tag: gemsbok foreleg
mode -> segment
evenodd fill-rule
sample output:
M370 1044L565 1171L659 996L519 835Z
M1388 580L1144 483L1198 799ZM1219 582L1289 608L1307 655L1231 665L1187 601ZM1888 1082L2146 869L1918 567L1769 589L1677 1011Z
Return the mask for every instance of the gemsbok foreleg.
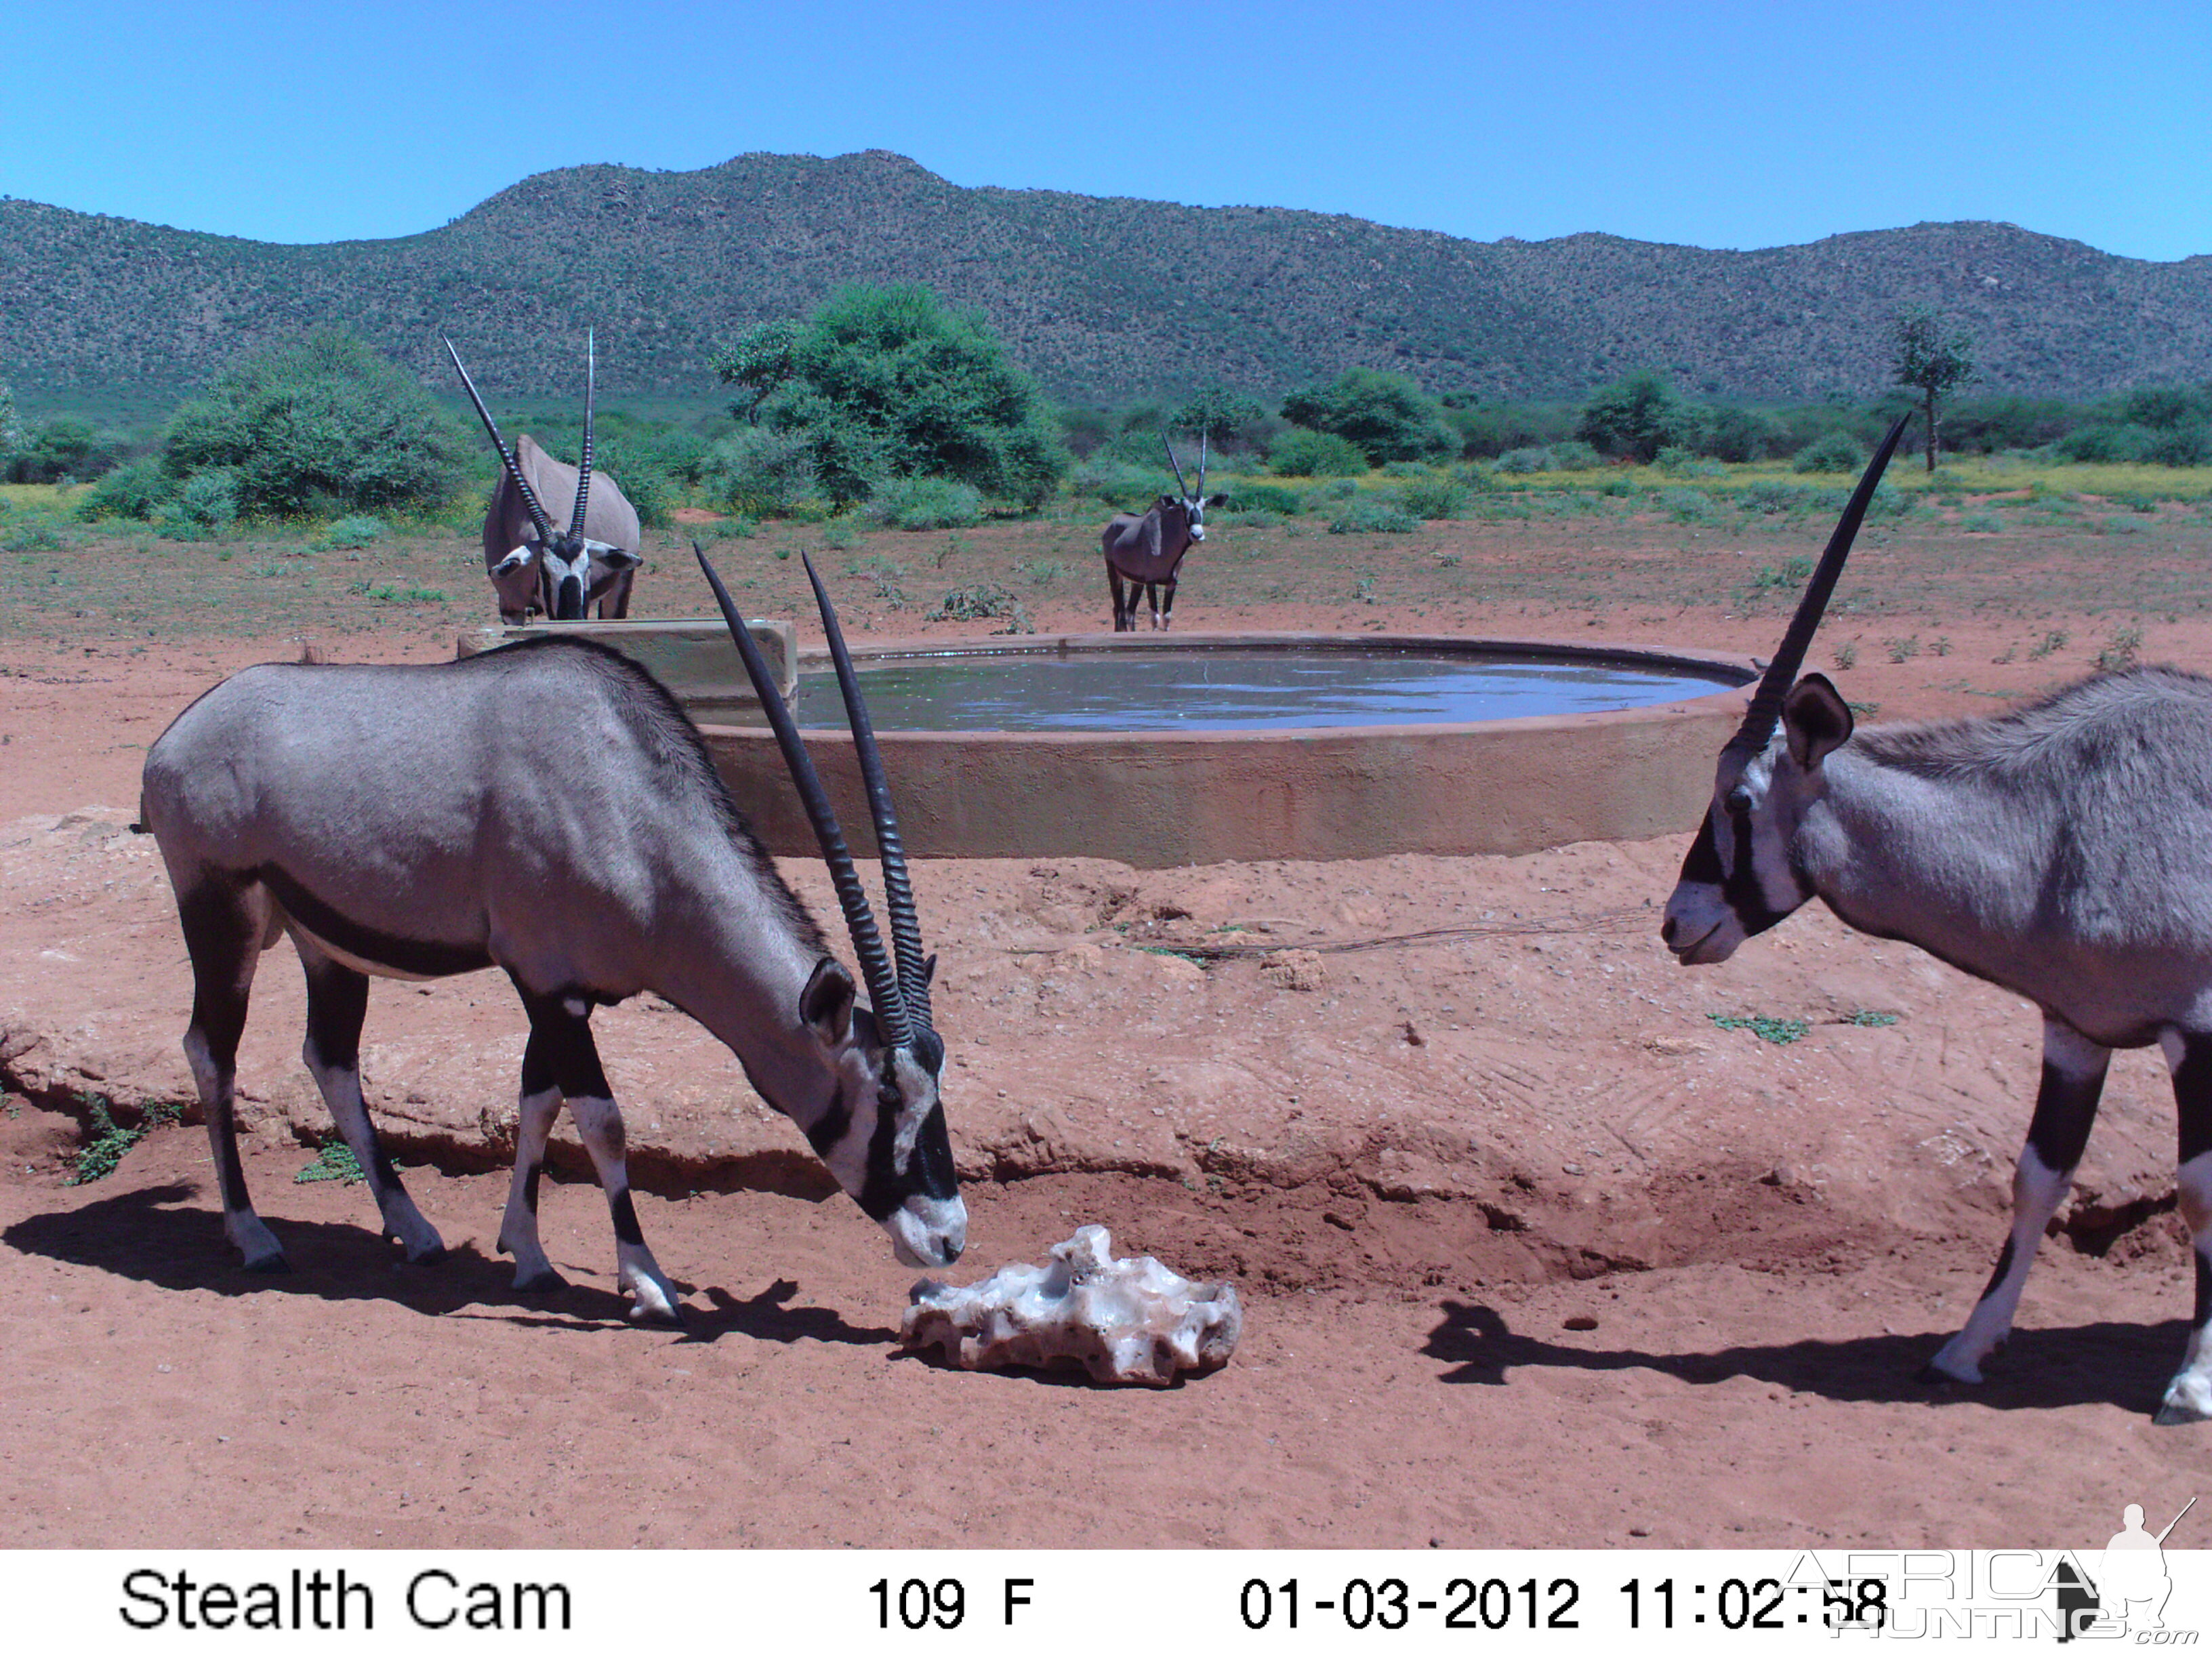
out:
M2191 1338L2182 1367L2171 1381L2154 1421L2169 1425L2212 1419L2212 1032L2167 1032L2161 1039L2171 1067L2179 1113L2177 1189L2179 1209L2191 1234L2195 1291Z
M1154 624L1157 629L1166 630L1171 626L1171 615L1177 583L1176 578L1171 576L1159 585L1160 593L1155 604Z
M255 884L238 884L204 871L176 880L180 919L195 980L192 1016L183 1045L200 1100L210 1138L227 1237L240 1251L247 1272L279 1273L289 1268L281 1246L252 1207L237 1148L234 1116L235 1063L258 958L270 934L272 918L266 890Z
M617 1239L619 1288L632 1298L633 1318L680 1319L676 1292L644 1243L627 1176L625 1128L608 1084L590 1030L588 1002L580 996L543 996L522 992L532 1027L524 1067L525 1136L519 1138L516 1179L501 1239L504 1245L519 1219L526 1223L528 1244L538 1245L534 1200L538 1164L524 1174L526 1157L533 1151L542 1163L544 1136L540 1133L534 1149L522 1144L530 1129L530 1103L552 1088L567 1105L605 1190ZM534 1265L544 1264L542 1249L535 1249L535 1263L518 1248L518 1279Z
M1126 591L1122 575L1109 562L1107 565L1114 616L1113 629L1115 632L1133 631L1138 591L1133 583Z
M382 1218L386 1235L399 1241L410 1262L426 1264L441 1260L445 1250L439 1234L417 1209L382 1148L365 1106L359 1073L359 1045L368 994L368 976L331 958L295 928L292 934L304 969L307 994L307 1034L301 1055L346 1143L365 1176Z
M1981 1382L1981 1363L2009 1334L2017 1304L2045 1230L2069 1188L2073 1172L2082 1155L2106 1080L2112 1050L2046 1017L2041 1079L2034 1114L2014 1176L2014 1223L1987 1285L1964 1328L1940 1350L1922 1373L1926 1381Z

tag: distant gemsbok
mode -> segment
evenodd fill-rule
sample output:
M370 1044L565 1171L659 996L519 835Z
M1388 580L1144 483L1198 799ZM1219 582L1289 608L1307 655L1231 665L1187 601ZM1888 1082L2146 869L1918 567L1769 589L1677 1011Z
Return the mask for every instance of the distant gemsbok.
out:
M1169 629L1180 565L1190 546L1205 539L1203 513L1207 506L1220 506L1225 495L1206 496L1206 435L1202 430L1198 492L1190 493L1165 432L1161 434L1181 494L1160 496L1144 514L1115 514L1103 532L1103 547L1113 603L1115 631L1133 631L1139 597L1149 602L1153 629Z
M830 867L868 992L869 1006L759 843L678 702L641 666L594 641L533 639L450 663L409 665L264 665L243 670L200 697L150 746L141 807L173 881L195 987L185 1047L206 1117L226 1233L251 1272L284 1268L283 1247L251 1207L234 1138L235 1056L259 956L289 933L307 975L306 1064L409 1261L435 1260L443 1246L383 1153L362 1101L358 1056L370 975L417 980L496 967L511 979L527 1013L514 1174L497 1246L515 1257L517 1290L561 1285L540 1243L537 1200L549 1133L565 1103L602 1182L616 1234L619 1285L640 1316L675 1317L678 1295L645 1243L629 1186L624 1127L590 1031L592 1011L652 990L700 1022L733 1051L761 1099L796 1122L839 1183L886 1232L908 1266L943 1266L961 1255L967 1227L939 1092L945 1047L931 1024L930 976L883 770L833 611L816 581L882 854L891 947L885 949L843 836L759 650L704 556L700 561L769 715Z
M584 620L596 601L601 619L626 617L635 572L641 562L640 518L611 474L592 474L595 349L587 337L587 386L580 467L571 467L547 454L528 434L521 434L511 453L450 340L446 346L502 464L503 471L488 510L482 536L487 574L495 588L502 623L519 625L534 611L559 621ZM568 532L557 532L541 503L572 495L574 504Z
M1972 1316L1923 1373L1931 1380L1978 1382L1982 1361L2006 1338L2036 1249L2085 1149L2113 1049L2160 1044L2169 1063L2179 1112L2178 1206L2193 1236L2196 1298L2188 1349L2154 1415L2160 1425L2212 1419L2212 680L2171 668L2143 668L2094 677L1996 718L1856 731L1851 708L1821 673L1796 677L1875 485L1906 424L1899 419L1861 480L1737 732L1721 752L1712 800L1667 907L1661 936L1683 964L1717 963L1815 896L1860 932L1915 943L1954 967L2033 1000L2044 1012L2041 1085L2014 1177L2013 1227Z

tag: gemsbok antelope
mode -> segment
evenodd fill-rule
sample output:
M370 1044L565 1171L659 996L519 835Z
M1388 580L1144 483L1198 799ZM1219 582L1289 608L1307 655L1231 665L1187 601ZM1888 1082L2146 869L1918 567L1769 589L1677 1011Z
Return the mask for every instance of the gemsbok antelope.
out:
M596 602L602 619L626 618L636 570L641 563L640 518L611 474L593 475L594 345L587 336L587 386L580 467L572 468L550 456L526 433L510 451L450 340L444 343L501 463L502 473L487 512L483 535L486 573L492 584L503 623L520 624L533 610L556 621L583 620ZM574 507L568 532L556 532L542 503L573 492Z
M1181 562L1192 545L1205 540L1203 517L1205 507L1222 504L1224 495L1205 495L1207 436L1202 430L1198 492L1190 493L1165 432L1161 436L1178 484L1178 495L1162 495L1144 514L1115 514L1101 536L1113 605L1115 631L1134 631L1139 599L1148 601L1153 629L1169 629Z
M1913 942L1957 968L2028 998L2044 1011L2041 1083L2014 1177L2013 1225L1973 1313L1922 1373L1929 1381L1979 1382L1983 1360L2007 1337L2033 1255L2085 1148L2113 1048L2160 1044L2169 1063L2179 1112L2179 1206L2194 1237L2196 1301L2187 1352L2154 1414L2160 1425L2212 1418L2212 679L2162 667L2094 676L2025 708L1992 718L1856 731L1850 709L1827 678L1797 672L1875 487L1906 424L1900 418L1862 478L1740 728L1720 754L1713 799L1666 908L1662 939L1683 964L1717 963L1816 896L1860 932Z
M645 1244L629 1191L623 1126L590 1032L592 1009L652 990L701 1022L735 1053L762 1099L797 1123L840 1184L888 1232L903 1263L942 1266L961 1255L967 1227L939 1091L944 1048L930 1021L931 975L880 760L827 593L816 583L875 821L893 945L887 953L842 835L766 665L717 574L699 557L765 707L831 872L870 998L857 1007L854 980L765 854L676 700L640 666L587 641L537 640L430 666L260 665L204 693L149 749L141 816L159 842L176 894L195 985L185 1048L208 1123L227 1235L255 1272L284 1268L281 1245L250 1206L232 1123L235 1057L258 957L289 933L306 970L306 1063L409 1261L435 1260L443 1248L380 1149L362 1100L357 1060L370 974L419 980L495 966L509 975L528 1014L514 1168L497 1244L515 1257L518 1291L560 1286L540 1243L536 1208L548 1133L565 1102L603 1186L617 1241L618 1282L637 1316L676 1317L678 1296Z

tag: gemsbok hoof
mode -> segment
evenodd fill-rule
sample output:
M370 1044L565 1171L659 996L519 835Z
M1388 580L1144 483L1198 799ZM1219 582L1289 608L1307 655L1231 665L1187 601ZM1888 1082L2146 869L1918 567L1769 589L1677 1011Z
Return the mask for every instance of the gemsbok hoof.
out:
M288 1259L281 1250L246 1261L243 1264L243 1270L250 1273L270 1275L289 1273L292 1269Z
M568 1286L568 1281L555 1269L549 1267L536 1274L517 1276L513 1286L514 1292L528 1294L550 1294L565 1291Z
M2212 1420L2212 1414L2186 1405L2168 1401L2161 1405L2154 1415L2153 1423L2159 1426L2176 1426Z

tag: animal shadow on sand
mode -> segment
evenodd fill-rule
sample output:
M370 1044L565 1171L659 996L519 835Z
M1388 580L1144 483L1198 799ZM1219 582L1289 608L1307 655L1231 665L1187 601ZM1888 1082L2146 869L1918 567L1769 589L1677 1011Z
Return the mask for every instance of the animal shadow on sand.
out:
M512 1287L513 1265L481 1253L471 1240L453 1246L434 1264L405 1264L373 1225L284 1218L276 1224L292 1271L273 1274L247 1273L193 1184L179 1182L124 1191L71 1208L32 1216L0 1231L0 1243L27 1255L85 1267L172 1291L199 1291L229 1296L275 1292L338 1302L375 1300L398 1304L416 1312L578 1332L630 1325L628 1300L610 1288L575 1283L549 1292L518 1292ZM785 1345L803 1339L878 1346L896 1336L890 1330L853 1326L832 1309L788 1305L799 1286L781 1278L757 1295L741 1300L716 1286L703 1291L708 1307L689 1306L680 1335L685 1342L711 1342L732 1333ZM678 1280L680 1291L696 1297L699 1287Z
M1493 1308L1447 1300L1421 1351L1455 1367L1443 1375L1444 1382L1503 1386L1515 1368L1543 1367L1601 1372L1646 1369L1698 1386L1741 1376L1838 1401L1861 1403L1976 1404L2001 1410L2043 1409L2083 1404L2107 1405L2136 1413L2155 1408L2190 1332L2179 1319L2148 1325L2103 1322L2057 1328L2019 1328L1989 1363L1980 1387L1922 1382L1916 1375L1945 1338L1941 1332L1729 1347L1707 1352L1675 1353L1568 1344L1514 1332Z

